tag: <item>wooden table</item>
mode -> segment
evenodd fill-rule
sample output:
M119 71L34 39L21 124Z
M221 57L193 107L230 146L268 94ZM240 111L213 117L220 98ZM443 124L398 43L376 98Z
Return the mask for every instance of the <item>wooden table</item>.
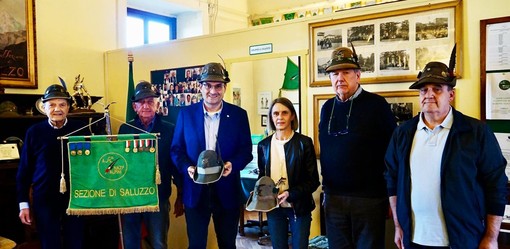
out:
M0 249L13 249L16 245L16 243L15 242L11 240L0 236Z

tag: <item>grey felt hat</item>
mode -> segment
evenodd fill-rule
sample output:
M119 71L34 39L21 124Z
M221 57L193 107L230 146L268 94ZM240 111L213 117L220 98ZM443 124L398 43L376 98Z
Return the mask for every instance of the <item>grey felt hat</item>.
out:
M359 69L361 68L358 62L358 58L354 49L352 50L346 47L338 47L332 52L331 57L326 68L326 72L330 72L341 69Z
M208 82L221 82L226 83L230 82L229 76L228 75L228 71L219 63L207 63L203 68L199 79L199 83Z
M423 71L418 74L418 80L411 85L408 89L420 89L423 85L427 83L440 84L448 85L452 87L456 87L456 77L450 73L449 69L444 63L438 62L428 62Z
M219 155L213 150L205 150L200 153L197 163L196 171L193 177L194 182L200 184L205 184L212 183L218 181L221 177L223 173L224 169L224 164Z
M256 183L254 189L246 203L246 210L251 211L268 212L278 207L278 190L274 182L271 178L267 176L262 176Z
M441 62L435 62L435 61L427 63L423 71L420 71L417 76L418 80L411 85L408 89L420 89L423 85L427 83L438 84L442 84L447 85L452 87L452 88L456 86L456 77L454 71L455 66L456 62L456 45L454 45L451 53L449 62L449 66Z

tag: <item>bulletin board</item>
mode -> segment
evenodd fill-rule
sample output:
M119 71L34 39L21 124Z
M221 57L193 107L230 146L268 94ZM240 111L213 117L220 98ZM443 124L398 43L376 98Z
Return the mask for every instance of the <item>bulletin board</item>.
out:
M481 68L480 73L481 91L481 119L486 121L488 125L492 128L494 132L510 133L510 45L510 16L483 20L480 21L480 46Z

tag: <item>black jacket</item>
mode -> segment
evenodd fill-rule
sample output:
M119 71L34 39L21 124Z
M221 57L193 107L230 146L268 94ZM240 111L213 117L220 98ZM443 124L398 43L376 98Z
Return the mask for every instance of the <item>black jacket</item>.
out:
M312 139L296 132L291 139L284 146L286 161L286 167L289 180L289 196L286 200L292 204L296 216L309 215L311 211L316 207L313 199L312 194L320 185L317 167L317 162ZM272 135L259 142L257 151L258 155L259 178L263 176L270 176L270 156Z

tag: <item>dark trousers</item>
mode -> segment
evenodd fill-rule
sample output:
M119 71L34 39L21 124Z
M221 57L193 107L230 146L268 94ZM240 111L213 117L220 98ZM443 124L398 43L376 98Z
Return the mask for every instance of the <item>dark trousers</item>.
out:
M271 238L272 245L274 249L288 249L288 239L289 225L290 227L291 234L292 242L291 240L292 249L308 249L308 239L310 234L311 218L311 214L296 217L293 208L277 208L267 213L268 225L269 231Z
M46 198L37 198L34 196L33 206L30 211L34 212L36 226L42 249L79 249L83 248L84 228L84 222L81 216L70 216L65 213L67 205L65 198L50 201Z
M325 194L324 205L326 224L326 228L329 248L340 249L364 249L368 248L375 249L384 249L385 243L385 222L388 205L388 199L384 197L380 198L365 198L344 196Z
M142 241L142 234L141 229L144 222L148 231L148 239L152 249L167 249L167 243L169 224L170 223L169 218L170 207L168 199L160 199L159 204L160 212L152 212L134 213L122 215L122 225L124 245L124 249L139 249Z
M218 246L218 248L225 249L236 249L236 240L240 213L240 209L238 208L231 209L223 208L214 189L211 185L208 185L203 187L198 206L191 208L186 206L185 213L189 245L188 249L205 249L207 246L208 226L212 215Z

